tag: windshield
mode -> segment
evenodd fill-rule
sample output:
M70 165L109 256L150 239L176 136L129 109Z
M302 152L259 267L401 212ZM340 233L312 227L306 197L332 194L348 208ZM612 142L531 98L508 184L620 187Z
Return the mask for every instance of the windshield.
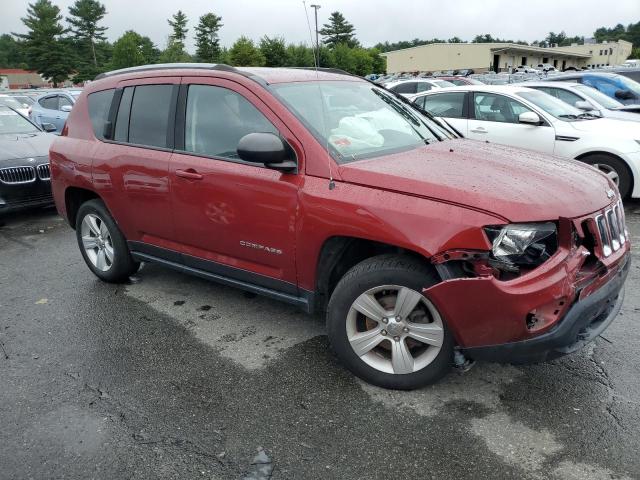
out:
M414 149L432 142L454 137L410 105L401 101L394 95L368 83L348 81L332 81L330 82L302 82L278 84L271 86L275 92L289 108L305 125L321 144L326 145L337 162L341 163Z
M17 100L11 97L0 97L0 105L2 105L17 109L21 109L25 108L23 104L22 104Z
M0 134L25 134L38 133L39 131L32 123L14 111L4 108L0 108Z
M580 119L593 118L589 115L585 115L585 113L578 109L546 93L539 91L522 91L517 93L517 95L529 101L546 112L563 121L572 121Z
M637 82L627 77L622 76L618 76L619 81L620 81L625 88L631 91L638 97L640 97L640 83Z
M602 106L607 109L615 109L623 106L623 104L612 98L604 94L598 90L594 88L584 85L580 84L573 87L574 88L589 98L592 99Z

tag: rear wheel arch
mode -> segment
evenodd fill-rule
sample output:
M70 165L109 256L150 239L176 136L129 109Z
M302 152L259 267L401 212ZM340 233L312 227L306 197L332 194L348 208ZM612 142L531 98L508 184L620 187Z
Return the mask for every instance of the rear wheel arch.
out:
M598 164L598 158L605 159L611 159L614 163L619 164L622 169L620 184L622 188L620 192L623 198L630 195L634 188L635 181L632 170L626 161L617 155L606 151L593 151L584 153L576 157L575 159L588 164Z
M86 202L93 199L101 199L99 195L93 191L88 189L76 187L68 187L65 191L65 204L67 219L72 228L76 228L76 220L77 214L81 206Z
M325 310L332 293L338 283L349 270L359 263L370 258L385 254L391 254L402 255L414 258L435 272L435 268L431 265L428 257L418 252L395 245L357 237L343 236L334 236L325 240L320 250L318 257L315 276L316 282L315 289L318 296L317 306L319 310Z

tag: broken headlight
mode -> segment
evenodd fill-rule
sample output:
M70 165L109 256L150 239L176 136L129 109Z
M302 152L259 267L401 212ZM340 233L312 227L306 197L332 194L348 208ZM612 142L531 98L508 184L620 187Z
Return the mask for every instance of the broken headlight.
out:
M553 255L557 249L557 227L553 222L540 223L514 224L503 226L484 228L492 245L491 254L489 262L494 267L504 271L519 272L520 267L529 268L534 268L542 264Z

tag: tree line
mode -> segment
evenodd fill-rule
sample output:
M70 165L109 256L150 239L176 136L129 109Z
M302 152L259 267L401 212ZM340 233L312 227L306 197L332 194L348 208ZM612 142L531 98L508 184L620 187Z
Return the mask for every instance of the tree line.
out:
M77 0L70 6L65 16L51 0L38 0L28 5L26 15L21 19L28 32L23 34L14 33L0 35L0 68L23 68L36 71L56 84L71 77L76 84L92 79L98 74L110 70L154 63L187 62L222 63L235 66L314 67L317 55L320 66L338 68L359 75L385 71L385 61L376 48L363 48L356 38L355 29L340 12L333 12L328 21L319 32L322 37L322 43L317 50L304 43L297 44L287 43L282 36L269 37L265 35L257 43L245 36L238 38L229 49L220 45L219 32L224 25L222 18L211 11L200 16L193 31L196 48L194 54L189 54L184 46L190 30L188 17L179 9L168 21L168 40L164 49L159 48L150 38L133 30L127 31L112 44L106 39L107 28L103 23L107 8L98 0Z
M584 44L585 38L582 36L568 36L563 30L559 33L551 32L542 40L536 40L530 43L520 40L503 39L494 37L490 34L476 35L470 43L511 43L543 47L550 47L553 45L560 47L569 46L573 43ZM640 22L626 26L619 24L612 28L600 27L593 33L593 37L599 42L608 41L626 40L633 44L633 51L630 58L640 58ZM447 40L435 38L431 39L422 39L416 38L411 40L395 42L391 43L387 41L376 44L375 48L382 52L386 52L406 48L436 43L466 43L458 37L454 37Z

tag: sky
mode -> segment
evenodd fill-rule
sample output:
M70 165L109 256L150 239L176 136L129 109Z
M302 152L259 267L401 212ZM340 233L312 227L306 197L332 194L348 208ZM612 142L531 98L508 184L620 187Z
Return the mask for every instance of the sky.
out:
M471 40L477 34L491 33L494 37L530 41L543 39L551 30L557 33L563 30L569 35L590 36L596 28L603 26L611 27L619 23L625 25L640 21L640 0L613 0L614 8L600 0L322 0L307 0L307 8L312 31L314 27L313 11L308 4L320 4L318 24L323 25L332 11L340 10L355 27L358 40L365 46L372 46L378 42L438 38L446 39L457 36L464 40ZM187 50L194 51L193 33L199 16L209 12L222 16L224 25L220 32L221 44L229 47L241 34L258 41L263 35L284 37L288 43L310 42L309 30L302 0L188 0L181 2L162 0L101 0L108 10L103 22L108 28L107 35L110 41L114 41L127 30L131 29L149 37L160 48L165 48L170 30L167 19L180 8L185 12L189 20ZM26 30L20 20L26 13L28 0L1 0L0 33L22 33ZM52 0L66 14L74 0Z

